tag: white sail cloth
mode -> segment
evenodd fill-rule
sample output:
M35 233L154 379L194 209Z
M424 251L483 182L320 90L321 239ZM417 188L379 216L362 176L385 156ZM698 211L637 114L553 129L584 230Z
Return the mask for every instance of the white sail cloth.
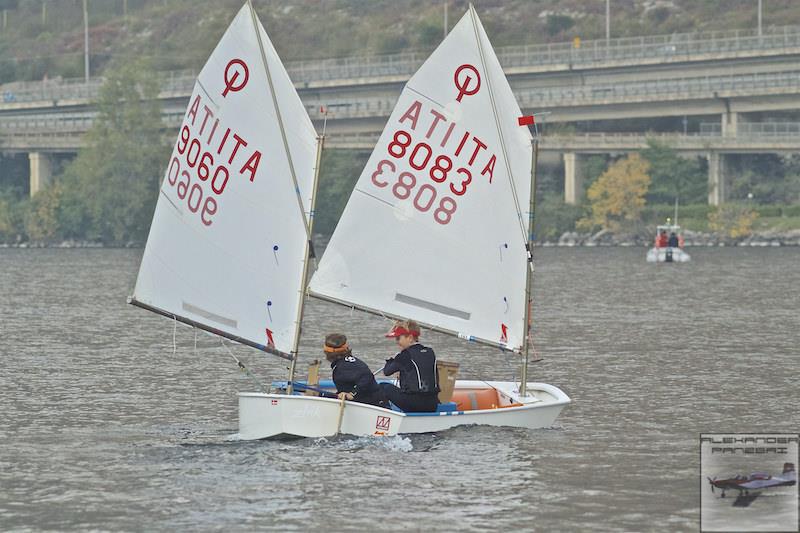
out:
M132 300L168 315L184 318L198 325L260 347L289 353L295 333L307 241L306 224L310 210L316 149L316 132L266 32L246 4L238 13L200 73L164 178ZM259 30L286 134L289 154L284 144L253 21ZM299 204L290 166L294 167L303 208Z
M411 318L437 329L520 350L524 335L526 260L532 153L530 132L517 124L521 112L478 17L471 8L406 85L353 192L309 287L313 295L391 316Z

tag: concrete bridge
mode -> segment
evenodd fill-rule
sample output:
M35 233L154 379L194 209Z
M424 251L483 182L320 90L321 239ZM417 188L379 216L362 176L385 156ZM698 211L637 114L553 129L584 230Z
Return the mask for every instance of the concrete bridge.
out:
M725 153L786 153L800 150L800 135L792 135L792 127L774 123L775 117L785 121L800 108L800 27L781 27L759 36L749 31L712 32L583 42L577 49L573 43L498 48L498 54L521 106L527 111L549 111L548 123L565 124L578 131L597 123L610 124L618 120L690 117L703 120L705 131L632 132L623 134L601 134L547 135L541 149L563 154L565 174L565 200L574 203L581 200L580 165L583 154L621 152L641 149L649 137L660 136L681 153L709 157L709 202L717 204L725 200ZM287 68L313 120L321 122L320 106L328 108L328 146L369 149L384 126L403 85L428 54L405 54L289 63ZM49 180L48 154L77 152L96 114L92 105L103 80L96 79L87 84L80 80L52 80L8 84L0 87L0 152L30 154L31 195ZM164 72L161 91L165 128L178 128L196 77L191 72Z

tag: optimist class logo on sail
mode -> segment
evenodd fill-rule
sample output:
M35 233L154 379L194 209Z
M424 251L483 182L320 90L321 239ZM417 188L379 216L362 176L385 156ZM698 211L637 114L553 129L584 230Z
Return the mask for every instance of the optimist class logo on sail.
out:
M217 198L223 194L231 178L254 182L263 151L249 147L248 140L219 119L198 92L191 102L179 134L167 172L166 180L169 185L175 187L178 200L184 200L190 212L198 214L202 223L207 226L211 225L218 210ZM222 93L223 98L244 88L249 78L249 71L245 62L240 59L232 59L227 65L224 73L225 89Z
M481 139L430 105L428 100L414 99L397 121L397 129L390 133L390 141L386 147L387 158L379 161L371 176L371 183L380 190L391 186L392 195L399 200L412 199L412 204L417 211L426 213L432 210L433 219L440 225L450 224L458 208L458 199L466 195L474 179L483 178L491 185L497 160L494 150ZM460 103L464 97L477 94L481 88L481 77L474 65L464 64L455 69L453 79L457 92L456 102Z

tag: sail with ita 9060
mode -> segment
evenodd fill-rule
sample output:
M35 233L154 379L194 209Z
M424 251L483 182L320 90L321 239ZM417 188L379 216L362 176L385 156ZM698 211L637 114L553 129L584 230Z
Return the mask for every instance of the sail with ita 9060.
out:
M296 335L305 261L308 257L309 231L317 148L317 134L269 38L248 3L239 11L197 78L162 185L131 303L257 348L289 358Z
M471 7L446 38L407 83L352 194L310 285L311 294L320 298L388 316L412 318L431 328L520 352L525 334L528 222L533 140L527 127L519 127L520 109L475 10Z

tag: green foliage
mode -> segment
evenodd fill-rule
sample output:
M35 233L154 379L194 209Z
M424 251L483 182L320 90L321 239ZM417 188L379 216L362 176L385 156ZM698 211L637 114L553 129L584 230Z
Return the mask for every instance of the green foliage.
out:
M780 206L771 206L756 206L752 208L760 217L777 217L781 216L782 210Z
M428 49L432 49L439 44L443 36L443 24L441 20L429 19L418 23L417 27L418 41L421 47Z
M741 201L749 199L752 194L752 200L760 204L786 204L800 202L800 155L796 154L785 156L780 156L773 154L751 154L740 156L727 156L729 163L728 167L730 188L729 196L732 200Z
M729 203L722 205L717 208L710 211L708 216L709 226L710 229L732 239L736 239L748 236L752 233L753 224L758 217L757 213L745 205Z
M169 148L163 140L160 105L157 99L158 83L153 71L143 62L127 63L110 71L100 93L98 104L99 115L87 137L88 145L67 168L63 176L63 197L60 203L58 220L65 237L83 237L111 244L123 244L129 241L144 241L148 230Z
M646 205L642 211L642 221L649 224L663 224L667 218L674 218L674 205L665 205ZM695 204L691 205L680 205L678 212L678 222L689 219L706 219L712 207L706 204Z
M586 160L583 166L584 187L587 189L604 173L608 165L608 157L603 155L591 155Z
M675 150L664 144L659 143L651 139L648 143L648 148L641 151L641 155L650 163L650 169L651 183L646 198L648 203L674 203L676 198L682 203L689 204L703 202L706 198L708 193L707 186L708 180L707 175L697 159L688 159L680 157Z
M326 235L331 235L335 227L359 177L368 159L367 153L345 150L326 150L323 154L321 165L321 171L316 204L316 218L314 224L314 232Z
M60 230L58 218L59 205L64 190L60 183L55 183L35 195L31 200L24 218L25 231L30 240L38 242L50 242L59 236Z
M553 36L557 35L571 28L575 25L575 21L570 16L564 15L547 15L545 29L548 35Z
M9 243L14 243L25 238L25 217L28 207L28 203L27 199L20 200L16 195L6 190L0 190L0 242Z
M787 206L782 209L782 216L789 217L800 217L800 205L793 205L791 206Z
M565 204L561 195L551 194L546 194L537 202L534 225L534 234L537 242L557 240L563 233L575 230L576 221L582 217L585 213L585 209L579 206Z

